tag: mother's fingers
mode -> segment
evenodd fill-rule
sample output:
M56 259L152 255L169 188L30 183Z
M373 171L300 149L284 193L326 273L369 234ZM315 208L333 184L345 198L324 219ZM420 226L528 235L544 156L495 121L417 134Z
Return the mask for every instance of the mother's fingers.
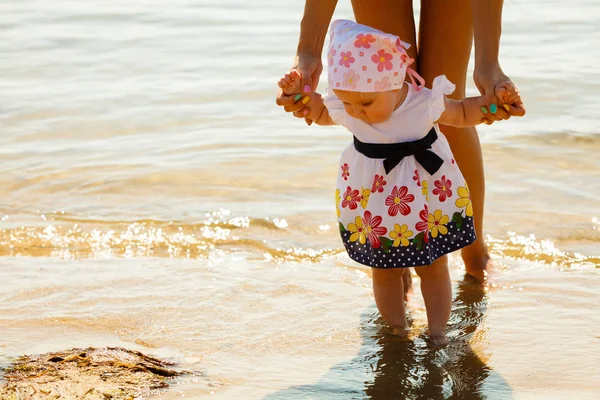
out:
M511 115L506 111L506 109L499 105L497 105L495 109L497 111L496 112L492 114L496 119L497 120L505 120L510 119Z
M486 119L492 122L510 119L510 114L503 108L493 103L488 106L481 106L481 110L484 115L484 119Z
M516 116L520 117L525 115L526 114L526 110L523 103L522 102L518 102L516 103L506 105L509 107L508 114L509 112L511 116Z
M303 98L301 94L286 95L280 90L276 99L276 103L280 106L283 106L285 112L292 112L295 116L299 118L303 118L307 114L303 111L306 109L304 100L307 96Z
M304 108L302 109L294 112L293 115L298 118L305 118L305 117L309 112L310 111L308 108Z
M304 99L301 94L286 95L280 90L276 99L276 103L281 106L283 106L285 112L292 113L295 117L300 118L305 118L309 111L305 104L309 101L302 101L309 97L305 95Z
M511 119L510 118L512 114L504 106L504 102L500 100L500 98L493 93L489 93L484 96L484 104L481 108L485 118L492 122Z
M484 115L484 118L492 122L498 121L502 119L497 115L498 111L498 100L496 96L492 93L487 93L489 94L484 95L483 104L481 107L481 111Z
M520 94L519 89L511 82L504 82L498 85L496 93L502 93L502 103L506 103L505 107L507 112L512 116L516 116L520 117L525 115L526 111L522 100Z
M516 86L513 86L507 90L507 95L504 102L508 105L507 112L512 116L524 116L526 112L524 104L521 98L519 90Z
M276 100L276 104L280 106L289 106L294 104L297 100L295 100L297 96L296 94L287 96L289 95L284 94L282 90L280 89L277 95Z
M284 106L284 110L289 113L290 112L296 112L301 110L306 107L305 106L305 105L300 102L297 103L289 106Z

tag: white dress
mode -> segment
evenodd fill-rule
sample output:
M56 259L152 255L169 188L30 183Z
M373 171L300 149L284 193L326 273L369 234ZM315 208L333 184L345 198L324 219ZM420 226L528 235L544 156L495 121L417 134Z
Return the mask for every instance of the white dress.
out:
M397 268L428 265L441 256L471 244L476 239L473 222L473 210L468 187L455 161L447 140L435 122L444 110L444 95L454 92L454 85L443 76L437 76L431 89L414 90L410 84L405 100L389 119L381 123L371 124L349 116L344 109L343 103L337 98L332 90L328 90L325 103L331 117L337 124L345 127L361 142L390 144L416 141L426 136L433 126L438 137L429 149L443 160L441 167L432 175L412 156L406 156L386 174L382 158L369 158L361 153L351 144L342 152L335 194L340 233L346 249L352 259L362 264L377 268Z

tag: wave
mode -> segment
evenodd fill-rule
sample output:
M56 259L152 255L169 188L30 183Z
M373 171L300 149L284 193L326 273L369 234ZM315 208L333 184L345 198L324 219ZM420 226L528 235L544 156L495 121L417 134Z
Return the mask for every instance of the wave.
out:
M493 238L488 236L486 241L490 249L491 253L501 257L516 260L522 260L561 267L572 268L600 268L600 256L590 256L575 252L562 251L550 240L537 239L535 235L519 236L510 233L508 238L503 240Z
M196 224L151 220L125 221L81 220L65 216L52 218L52 224L45 226L24 226L16 228L0 229L0 256L56 256L64 258L127 258L132 257L207 258L217 249L227 253L242 252L258 254L267 260L275 262L318 262L322 257L333 256L342 253L343 249L327 249L321 250L292 247L282 248L267 244L266 240L256 239L257 231L281 230L287 228L287 221L280 219L254 219L246 217L239 217L223 220L221 212L210 214L204 222Z
M510 138L511 141L515 141L547 145L555 147L558 146L569 148L575 147L579 147L591 150L600 147L600 133L582 133L566 131L557 131L553 132L547 132L531 134L524 133Z
M0 256L45 256L78 259L83 258L111 258L156 257L207 259L218 253L220 257L230 254L242 255L276 263L290 262L305 263L315 263L331 258L345 258L345 252L342 246L335 248L322 248L313 244L308 247L299 247L295 236L290 237L291 230L285 220L242 217L228 218L226 210L207 214L206 220L200 223L149 220L123 221L80 220L66 216L54 219L48 226L25 226L0 230ZM495 256L574 268L581 267L600 268L600 257L560 250L551 240L537 239L534 235L520 236L510 233L504 238L495 238L488 235L486 239L491 251Z

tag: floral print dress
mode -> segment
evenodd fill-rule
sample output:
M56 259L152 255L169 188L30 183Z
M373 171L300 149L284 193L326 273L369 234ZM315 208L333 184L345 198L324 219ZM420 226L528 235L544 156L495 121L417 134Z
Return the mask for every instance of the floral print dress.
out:
M441 256L467 246L475 241L472 206L468 186L455 161L447 141L435 122L444 110L443 95L452 93L454 86L443 75L435 78L432 90L425 88L419 91L410 87L406 99L387 121L371 125L345 114L343 104L330 90L324 102L332 118L337 124L345 127L359 140L366 143L395 143L415 141L425 136L433 126L438 136L431 149L444 161L438 171L431 175L417 162L414 156L408 156L386 174L382 159L369 158L358 152L353 143L342 152L335 194L336 208L342 240L349 256L359 263L376 268L397 268L428 265Z

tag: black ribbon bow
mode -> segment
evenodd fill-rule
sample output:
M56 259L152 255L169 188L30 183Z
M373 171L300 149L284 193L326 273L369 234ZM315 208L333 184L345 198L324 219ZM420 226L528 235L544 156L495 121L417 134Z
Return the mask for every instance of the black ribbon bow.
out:
M403 160L406 156L414 156L417 162L431 175L435 174L444 162L442 158L430 150L433 144L437 139L437 134L433 126L426 136L418 140L410 142L386 144L382 143L363 143L354 136L354 145L357 151L369 158L384 159L383 164L385 170L387 174Z

